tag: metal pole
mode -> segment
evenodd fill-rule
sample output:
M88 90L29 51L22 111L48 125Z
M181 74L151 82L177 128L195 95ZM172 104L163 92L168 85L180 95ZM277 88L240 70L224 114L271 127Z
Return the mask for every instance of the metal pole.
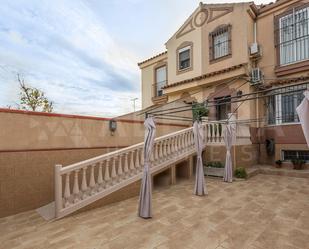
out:
M130 100L134 102L133 103L134 113L136 110L136 100L138 100L138 98L134 98Z

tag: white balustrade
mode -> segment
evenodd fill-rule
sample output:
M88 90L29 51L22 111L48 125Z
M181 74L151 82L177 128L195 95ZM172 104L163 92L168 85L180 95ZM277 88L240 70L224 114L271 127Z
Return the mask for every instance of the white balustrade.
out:
M140 179L142 175L144 163L144 157L143 142L135 145L109 153L87 160L64 167L60 165L55 165L55 197L56 217L59 218L71 213L111 193ZM153 151L151 158L151 174L189 156L195 153L193 134L193 127L175 132L155 139ZM64 188L61 187L64 182ZM204 127L206 133L206 125Z

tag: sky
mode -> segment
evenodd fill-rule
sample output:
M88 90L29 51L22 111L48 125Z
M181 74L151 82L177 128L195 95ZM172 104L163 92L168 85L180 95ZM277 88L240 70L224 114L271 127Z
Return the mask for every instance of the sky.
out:
M44 91L47 97L54 102L54 112L63 113L112 117L124 114L133 111L133 98L138 98L136 105L137 110L141 107L141 85L140 72L137 63L165 50L164 43L170 38L197 7L200 0L32 0L1 0L0 15L0 107L16 107L19 101L19 91L17 79L19 73L28 85ZM207 1L203 3L213 3L236 2L227 0ZM270 2L260 0L254 2L258 4Z

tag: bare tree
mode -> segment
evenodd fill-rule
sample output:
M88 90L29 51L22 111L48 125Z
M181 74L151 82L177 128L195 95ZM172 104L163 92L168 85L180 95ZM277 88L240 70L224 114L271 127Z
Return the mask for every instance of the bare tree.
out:
M19 106L21 109L35 111L49 112L49 113L53 111L53 102L48 100L48 98L46 97L44 92L36 88L30 87L28 87L25 83L25 79L21 78L19 74L17 74L17 79L19 83L20 87L20 102Z

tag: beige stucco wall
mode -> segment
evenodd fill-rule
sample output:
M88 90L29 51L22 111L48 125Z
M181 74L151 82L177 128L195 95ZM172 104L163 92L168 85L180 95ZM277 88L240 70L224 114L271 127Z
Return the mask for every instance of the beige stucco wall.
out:
M233 11L209 23L204 24L201 31L202 33L202 73L204 74L216 71L236 65L249 62L249 56L248 49L251 43L253 36L253 21L247 12L249 8L250 3L239 3L235 4L226 4L225 7L232 7ZM218 26L223 25L230 25L232 26L231 30L232 48L232 55L231 57L214 63L210 63L209 58L209 33L213 32ZM214 5L210 7L217 7Z
M128 120L123 117L117 121L117 130L112 134L109 129L109 120L92 117L88 118L64 116L37 115L34 113L13 113L0 111L0 151L21 150L52 149L84 148L103 147L119 147L128 146L143 141L144 135L144 129L143 120ZM164 122L157 121L157 136L170 133L176 130L185 128L182 126L164 125ZM139 119L144 117L138 116Z
M118 118L118 127L116 132L112 135L108 128L109 120L101 118L51 114L46 114L0 109L0 217L1 217L37 208L47 204L54 200L54 164L61 164L65 166L100 155L104 154L111 151L143 141L144 137L144 133L143 116L136 116L136 114L129 114ZM157 137L177 130L187 128L183 125L169 124L157 121ZM116 194L112 200L116 200L118 198ZM128 193L124 189L123 193ZM137 188L134 188L134 194Z
M196 28L196 29L178 38L177 39L176 34L169 39L166 43L166 47L168 52L168 83L171 83L183 80L184 79L191 78L202 74L202 37L201 28ZM180 45L186 42L193 42L193 48L191 61L192 65L192 70L188 71L189 72L178 73L177 62L178 57L177 52ZM194 17L196 13L201 9L198 7L191 16ZM191 17L184 23L185 26Z
M278 6L277 7L263 13L258 17L257 22L257 36L258 42L262 49L262 56L257 65L262 69L264 74L266 78L272 78L272 79L276 77L275 70L277 63L276 59L275 40L275 33L274 20L275 16L279 15L284 12L291 8L291 6L297 3L303 2L304 3L309 1L305 0L306 1L294 0L286 1L286 3ZM308 73L306 72L291 74L285 77L296 77L302 75L308 75ZM270 82L268 80L266 83Z
M160 64L167 62L167 54L162 54L164 55L159 56L156 58L147 63L143 64L141 67L142 82L141 86L142 92L141 91L142 97L142 109L144 109L148 107L153 105L152 98L154 96L155 72L155 68Z

